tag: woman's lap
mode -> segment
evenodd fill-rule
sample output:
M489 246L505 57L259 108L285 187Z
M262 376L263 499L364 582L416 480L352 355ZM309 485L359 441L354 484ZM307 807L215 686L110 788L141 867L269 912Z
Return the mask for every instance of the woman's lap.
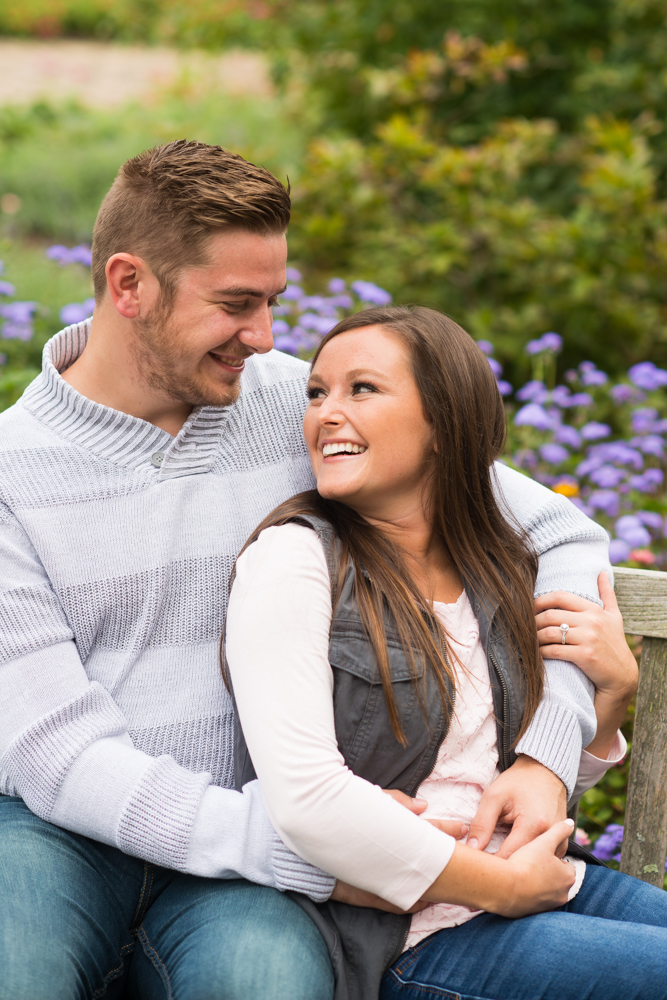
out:
M576 1000L665 1000L667 996L667 893L639 881L604 868L589 867L578 897L558 910L513 921L487 913L457 928L440 931L404 954L384 977L380 1000L455 1000Z

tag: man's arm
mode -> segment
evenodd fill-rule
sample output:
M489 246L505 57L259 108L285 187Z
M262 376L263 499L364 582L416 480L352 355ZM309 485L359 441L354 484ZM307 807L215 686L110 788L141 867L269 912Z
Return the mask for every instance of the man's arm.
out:
M516 748L519 757L516 763L499 777L484 794L477 814L471 825L470 836L483 848L487 845L496 824L500 819L513 825L512 832L501 849L503 857L542 833L565 815L567 800L575 786L582 750L595 736L594 686L577 666L566 660L545 660L545 693L534 717ZM603 528L589 519L565 498L503 465L496 463L497 496L509 518L526 530L540 558L535 596L556 590L574 593L601 604L596 580L601 571L611 572L608 556L608 537Z
M217 878L245 878L282 889L296 889L319 901L328 897L335 881L291 853L276 835L266 813L257 781L240 793L212 785L209 773L193 774L169 756L152 757L134 748L123 716L107 690L87 677L62 608L31 542L9 510L0 503L0 681L2 721L0 728L0 779L5 790L21 796L31 810L45 820L116 847L129 854L174 869Z

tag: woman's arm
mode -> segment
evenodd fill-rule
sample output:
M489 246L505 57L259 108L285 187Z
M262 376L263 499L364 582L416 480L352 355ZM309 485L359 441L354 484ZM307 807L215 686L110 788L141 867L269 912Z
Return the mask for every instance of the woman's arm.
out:
M545 658L555 658L567 648L567 658L581 669L595 685L594 703L597 719L597 734L585 749L588 753L602 760L606 759L614 743L618 729L637 687L638 673L636 661L625 639L622 617L606 572L601 573L597 581L603 604L602 609L592 602L565 592L557 592L543 595L535 600L536 620L541 651ZM564 645L560 626L564 623L569 625Z
M238 710L249 751L260 782L269 816L282 839L304 859L319 859L321 867L343 881L377 894L405 910L421 897L446 865L454 849L454 840L404 808L378 787L353 774L345 764L336 741L333 711L333 677L328 658L331 592L324 551L315 532L302 525L267 528L239 559L227 617L226 649Z

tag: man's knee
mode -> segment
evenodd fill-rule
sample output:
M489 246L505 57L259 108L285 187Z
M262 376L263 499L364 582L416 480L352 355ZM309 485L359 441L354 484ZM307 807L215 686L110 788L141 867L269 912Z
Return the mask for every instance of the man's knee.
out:
M249 1000L256 997L265 1000L332 1000L334 986L333 973L326 945L318 930L298 903L275 890L238 881L212 887L200 896L198 886L190 885L191 897L185 891L170 914L159 914L162 907L158 904L145 920L138 935L143 954L138 950L133 960L133 994L142 996L142 984L157 983L156 976L171 985L174 995L186 1000ZM161 901L167 910L167 892Z

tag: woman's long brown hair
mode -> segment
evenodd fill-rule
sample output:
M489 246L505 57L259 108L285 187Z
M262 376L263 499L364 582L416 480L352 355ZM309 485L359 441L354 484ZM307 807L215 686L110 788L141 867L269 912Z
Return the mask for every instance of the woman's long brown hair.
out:
M343 320L324 337L312 360L313 367L331 339L347 331L378 325L398 336L407 348L426 416L432 423L437 450L427 500L433 514L434 530L441 536L454 566L486 607L496 606L510 652L521 671L525 692L525 708L519 736L525 731L537 708L543 691L544 670L537 640L533 603L538 560L524 532L501 512L492 486L493 463L502 452L506 431L505 410L488 362L473 339L451 319L433 310L420 307L390 307L365 310ZM266 527L283 524L302 515L314 515L329 521L341 543L338 579L331 582L333 607L349 559L355 566L356 597L363 622L374 650L394 733L401 742L405 742L392 688L385 634L386 611L393 619L417 680L415 653L436 676L444 702L448 702L444 676L452 676L439 626L426 595L418 593L400 551L385 534L343 503L323 498L314 490L288 499L262 521L246 546Z

